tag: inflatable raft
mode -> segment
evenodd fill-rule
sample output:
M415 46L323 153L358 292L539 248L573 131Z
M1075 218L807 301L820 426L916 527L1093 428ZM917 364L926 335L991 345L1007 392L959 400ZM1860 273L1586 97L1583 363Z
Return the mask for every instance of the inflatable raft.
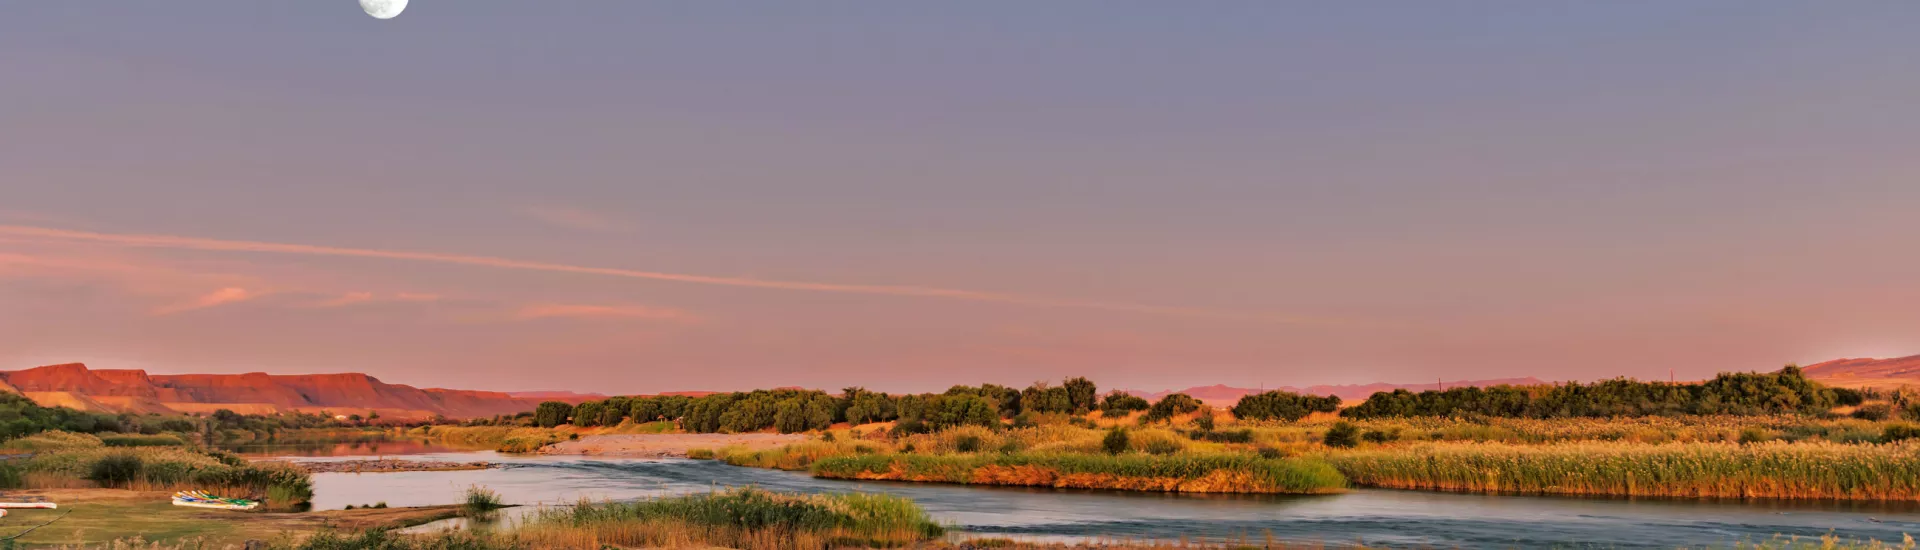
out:
M259 502L245 499L220 497L201 491L181 491L173 495L172 503L177 506L184 506L217 509L240 510L251 510L259 506Z

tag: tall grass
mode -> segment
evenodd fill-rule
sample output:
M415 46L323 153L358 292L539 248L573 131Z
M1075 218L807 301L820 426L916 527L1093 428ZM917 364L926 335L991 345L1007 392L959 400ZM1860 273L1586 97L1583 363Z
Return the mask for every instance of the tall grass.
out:
M1585 443L1527 446L1492 443L1437 443L1329 454L1328 459L1355 484L1400 488L1482 492L1683 497L1880 500L1920 500L1920 442L1852 445L1818 442L1769 442L1744 445L1728 443L1677 443L1669 444Z
M1117 455L1087 454L1016 453L1008 454L932 455L899 454L833 457L817 461L811 470L814 476L828 478L938 482L968 484L1035 486L1146 491L1234 493L1284 493L1305 494L1341 492L1346 486L1345 479L1330 464L1316 458L1268 459L1242 454Z
M732 547L766 547L768 542L789 541L786 547L903 546L942 536L944 528L930 519L923 509L909 499L881 494L791 495L749 488L721 492L629 502L583 502L574 507L545 509L519 531L531 541L571 541L581 543L579 547L626 546L673 546L693 540L673 540L663 534L697 539L704 544ZM670 525L690 526L695 529L662 529Z
M889 447L876 442L840 440L834 441L812 440L771 449L749 450L738 447L726 447L712 452L714 457L735 466L767 468L797 471L809 469L813 463L825 458L854 455L863 455L889 452ZM694 453L690 451L688 457L693 458Z
M309 501L313 493L309 475L286 463L251 463L225 453L200 451L182 447L107 447L97 438L89 435L47 432L7 442L6 447L36 449L31 458L8 461L5 469L17 472L17 480L5 479L8 475L0 475L0 483L22 488L70 488L95 486L148 490L202 489L237 496L267 496L270 507L293 506Z
M499 493L484 486L474 485L465 490L462 506L462 511L471 517L479 517L498 509L505 507Z

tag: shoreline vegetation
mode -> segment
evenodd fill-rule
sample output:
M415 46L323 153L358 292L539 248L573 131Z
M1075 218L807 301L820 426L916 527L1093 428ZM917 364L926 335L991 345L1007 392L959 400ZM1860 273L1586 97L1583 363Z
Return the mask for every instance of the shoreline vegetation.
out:
M1219 410L1177 393L1153 402L1119 393L1099 397L1094 384L1080 377L1018 390L998 385L956 386L945 393L893 396L850 387L837 396L816 391L772 390L695 397L617 397L573 406L552 402L523 417L421 429L445 437L499 442L501 450L593 446L604 434L811 433L807 440L775 448L737 446L687 447L677 456L721 460L733 465L803 471L825 478L1176 492L1327 493L1351 486L1474 492L1614 496L1920 501L1920 429L1908 422L1920 414L1911 393L1825 388L1791 366L1774 373L1729 373L1705 382L1685 384L1618 379L1593 383L1382 392L1346 408L1335 396L1307 396L1278 391L1245 396L1231 409Z

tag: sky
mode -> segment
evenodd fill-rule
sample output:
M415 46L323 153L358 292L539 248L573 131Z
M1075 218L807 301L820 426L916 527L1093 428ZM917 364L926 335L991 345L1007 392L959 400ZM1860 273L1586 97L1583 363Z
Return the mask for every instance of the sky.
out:
M351 0L12 3L0 9L0 370L67 362L164 373L361 372L412 386L623 393L791 386L919 391L986 382L1015 385L1084 374L1105 387L1263 386L1504 378L1694 378L1838 358L1920 354L1920 2L1397 2L573 2L417 0L395 20L371 19Z

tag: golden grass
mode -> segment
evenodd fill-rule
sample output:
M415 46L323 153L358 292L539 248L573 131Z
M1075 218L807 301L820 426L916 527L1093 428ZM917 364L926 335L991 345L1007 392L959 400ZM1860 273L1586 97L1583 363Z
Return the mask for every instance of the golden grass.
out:
M1920 442L1850 445L1820 442L1736 444L1728 443L1681 443L1653 444L1585 442L1534 446L1493 443L1432 443L1401 447L1330 453L1327 458L1356 484L1384 487L1476 492L1683 497L1876 500L1920 500Z

